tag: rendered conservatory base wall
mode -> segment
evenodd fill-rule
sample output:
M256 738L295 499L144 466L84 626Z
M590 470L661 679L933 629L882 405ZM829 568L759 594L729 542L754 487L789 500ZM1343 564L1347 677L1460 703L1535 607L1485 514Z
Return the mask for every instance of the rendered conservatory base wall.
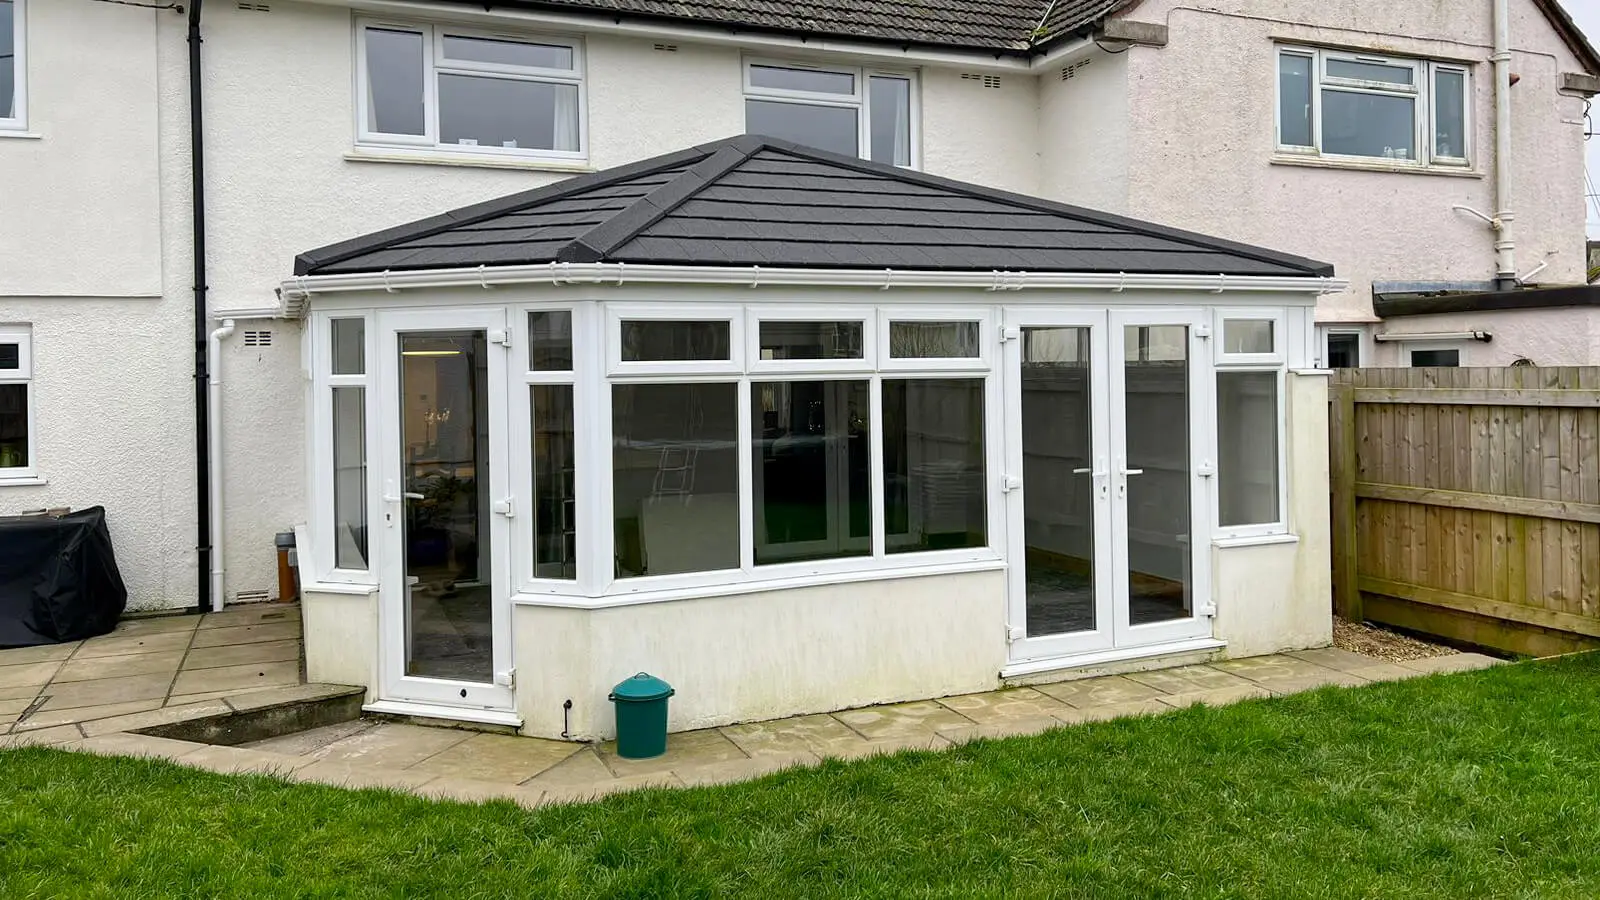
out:
M517 702L526 735L561 737L565 701L571 698L570 738L599 739L614 737L614 711L606 696L615 683L644 670L674 685L668 729L675 731L986 690L995 686L1006 655L1004 623L1005 574L999 570L810 587L591 610L518 605L513 616L514 654L518 672Z

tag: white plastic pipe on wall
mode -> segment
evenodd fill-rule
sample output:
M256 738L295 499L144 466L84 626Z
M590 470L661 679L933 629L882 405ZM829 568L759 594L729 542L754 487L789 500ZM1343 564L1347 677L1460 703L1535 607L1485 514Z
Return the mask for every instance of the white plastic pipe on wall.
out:
M208 440L211 464L210 496L208 500L210 511L211 573L211 611L221 611L224 606L224 585L225 581L223 508L224 486L224 457L221 451L222 406L221 343L235 332L235 322L231 318L222 320L221 325L209 333L209 371L208 386L210 410Z
M1510 21L1509 0L1493 0L1494 45L1492 58L1494 79L1495 125L1496 260L1496 280L1498 290L1510 290L1517 285L1511 185L1512 163L1510 41Z

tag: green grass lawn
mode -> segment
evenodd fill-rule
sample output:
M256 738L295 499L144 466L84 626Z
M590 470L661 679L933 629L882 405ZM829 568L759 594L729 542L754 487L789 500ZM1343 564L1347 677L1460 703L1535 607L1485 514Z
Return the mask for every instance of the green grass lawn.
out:
M88 757L34 748L0 753L0 898L51 897L762 897L1600 897L1600 655L1354 689L1328 689L1292 697L1069 728L1045 735L794 771L736 786L620 795L597 804L526 811L506 803L475 806L205 773L163 763Z

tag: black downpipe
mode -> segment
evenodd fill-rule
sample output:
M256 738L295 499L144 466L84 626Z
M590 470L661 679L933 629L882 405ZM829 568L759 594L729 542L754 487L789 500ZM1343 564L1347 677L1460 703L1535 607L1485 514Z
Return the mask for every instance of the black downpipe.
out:
M206 241L202 99L201 11L202 0L190 0L188 23L189 94L192 186L194 374L195 408L196 488L198 505L197 528L198 569L196 613L208 612L211 605L210 572L213 549L211 542L211 465L209 439L209 382Z

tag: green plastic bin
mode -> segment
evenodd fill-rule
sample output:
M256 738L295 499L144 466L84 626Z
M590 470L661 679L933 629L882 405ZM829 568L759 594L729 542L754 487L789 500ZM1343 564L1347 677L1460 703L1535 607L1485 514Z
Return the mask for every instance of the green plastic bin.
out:
M668 699L676 692L667 682L646 673L641 672L616 685L608 698L614 703L617 729L617 752L620 757L628 759L646 759L660 756L666 752L668 711Z

